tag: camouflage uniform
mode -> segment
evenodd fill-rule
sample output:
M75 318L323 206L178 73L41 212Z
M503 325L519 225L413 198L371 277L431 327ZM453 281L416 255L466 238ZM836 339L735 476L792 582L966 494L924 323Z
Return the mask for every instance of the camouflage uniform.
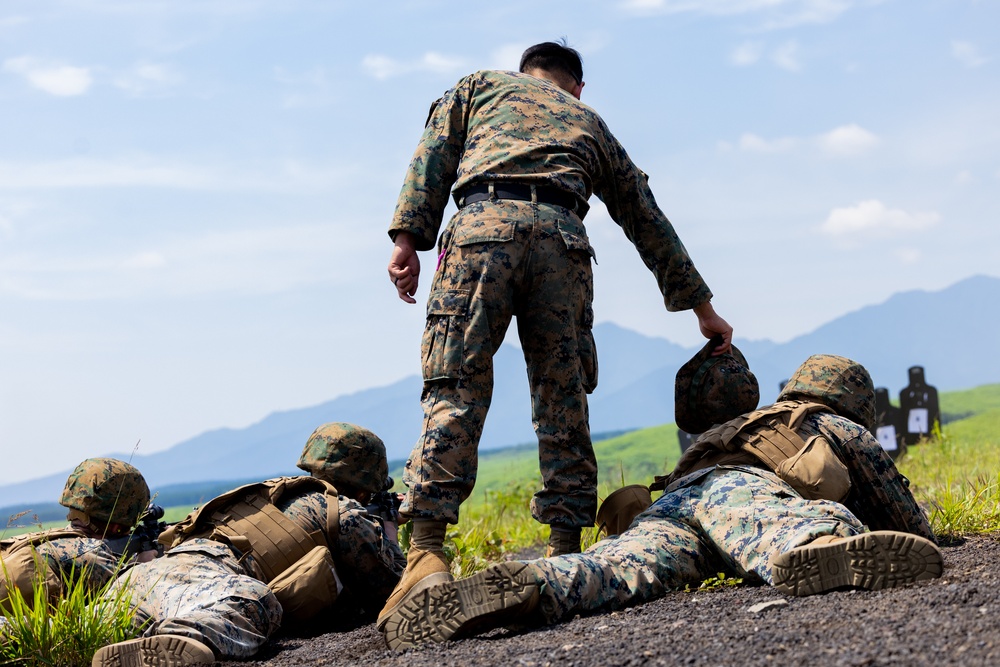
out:
M28 534L5 540L0 545L0 613L4 612L11 588L18 588L24 601L32 605L34 589L41 582L50 601L54 602L66 592L65 583L82 585L94 593L113 580L134 554L127 555L130 531L148 507L150 496L148 487L140 472L131 464L115 459L102 457L85 459L69 474L59 502L70 510L67 518L72 522L65 528ZM37 568L44 565L46 571L38 573Z
M587 396L597 384L597 362L593 336L591 248L582 219L591 193L599 197L655 275L669 311L687 310L710 300L711 295L672 226L656 204L645 177L594 111L549 81L511 72L481 71L463 78L434 105L404 182L389 234L405 231L415 235L417 250L433 249L452 186L458 198L468 185L513 183L543 186L572 195L576 209L524 201L491 199L462 206L439 240L439 265L432 282L422 346L424 388L421 402L425 416L422 435L407 463L403 479L409 489L402 511L403 516L456 523L459 506L473 488L477 467L476 450L492 394L493 356L502 342L512 316L516 316L528 374L544 489L534 496L531 513L541 522L569 527L592 526L596 509L597 468L589 433Z
M283 610L268 586L257 578L259 571L252 565L252 555L242 559L234 547L208 539L196 538L169 549L162 558L135 566L115 583L115 587L128 586L137 610L137 621L151 621L143 635L179 635L191 638L208 646L218 659L245 658L253 655L280 626ZM405 566L405 559L397 545L385 539L381 527L359 503L345 496L339 496L340 522L336 553L337 574L346 589L335 606L336 614L358 613L361 603L367 613L376 610L390 594ZM326 497L322 492L311 491L282 501L277 508L307 532L326 531Z
M824 536L847 537L871 530L898 530L934 539L927 519L909 491L908 484L870 432L854 422L831 413L820 413L808 416L798 431L802 436L823 434L843 460L864 461L878 478L879 484L855 484L843 504L826 500L807 500L771 471L755 465L721 465L698 470L674 481L659 499L635 519L630 528L621 535L595 544L583 554L531 561L529 565L542 583L539 612L546 623L554 623L582 612L617 609L660 597L668 590L697 583L722 571L750 580L773 584L769 558Z

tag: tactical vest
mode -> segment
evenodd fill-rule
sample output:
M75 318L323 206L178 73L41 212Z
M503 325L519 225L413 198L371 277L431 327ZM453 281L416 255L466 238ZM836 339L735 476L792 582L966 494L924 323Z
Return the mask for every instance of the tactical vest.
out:
M783 401L739 417L707 431L684 453L669 476L657 476L649 490L662 490L675 481L700 469L728 463L748 463L763 464L791 486L804 498L843 501L851 487L850 473L826 439L819 435L803 440L796 431L807 416L816 413L834 411L822 403L799 401Z
M245 555L252 555L252 563L259 571L255 573L265 583L269 583L300 561L316 547L322 547L336 555L339 532L339 494L333 485L313 477L300 476L278 478L243 486L216 497L190 513L185 519L169 527L160 535L159 540L167 549L194 538L206 538L230 544ZM327 502L326 530L308 532L280 511L275 505L287 494L297 495L312 491L325 492Z
M48 531L31 533L0 541L0 611L11 612L10 594L15 588L19 591L23 600L30 609L33 605L35 596L35 583L41 582L46 600L54 601L60 597L63 591L63 582L61 574L53 570L45 556L38 554L35 547L40 544L61 538L87 538L84 533L71 529L56 529ZM39 573L39 568L44 568L44 572Z

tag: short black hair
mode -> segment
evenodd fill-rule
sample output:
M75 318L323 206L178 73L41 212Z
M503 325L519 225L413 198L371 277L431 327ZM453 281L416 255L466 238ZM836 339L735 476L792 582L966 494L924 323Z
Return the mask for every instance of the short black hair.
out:
M529 47L522 55L519 67L519 71L523 73L532 69L540 69L551 72L561 72L574 78L577 84L583 83L582 57L576 50L568 46L564 37L560 42L545 42Z

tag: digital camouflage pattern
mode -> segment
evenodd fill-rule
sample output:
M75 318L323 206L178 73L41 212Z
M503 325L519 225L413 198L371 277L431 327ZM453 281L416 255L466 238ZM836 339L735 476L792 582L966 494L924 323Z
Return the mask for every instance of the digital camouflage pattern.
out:
M425 418L421 437L407 462L403 479L409 490L401 511L405 516L457 522L459 505L472 492L477 470L476 450L490 402L493 384L493 356L502 342L512 316L516 315L531 391L532 418L539 443L539 461L545 487L532 500L532 514L541 522L571 527L591 525L596 511L597 464L589 437L587 394L597 383L596 352L592 334L593 310L592 268L582 225L562 209L512 201L474 203L462 209L441 240L447 250L433 279L427 307L427 323L422 344L424 388L422 402ZM481 242L492 235L509 235L510 243ZM466 229L463 221L468 218L479 224Z
M619 224L657 278L668 311L687 310L709 300L712 296L668 219L658 207L643 172L632 161L598 113L549 81L516 72L480 71L462 79L436 103L411 162L397 204L390 234L403 229L418 236L418 250L433 249L452 185L456 191L473 184L494 180L552 186L577 196L582 208L593 193L602 200L613 220Z
M107 596L115 596L122 587L128 590L136 612L136 624L148 623L142 636L168 634L185 636L207 645L218 658L247 658L253 655L280 626L281 606L265 584L249 575L230 546L214 541L197 538L173 548L162 557L136 566L115 581Z
M672 483L658 500L634 520L630 528L620 536L597 543L581 556L529 561L543 582L541 611L549 623L586 611L619 608L658 597L668 590L698 582L721 571L771 584L769 565L771 557L824 535L849 536L868 530L895 530L935 539L925 514L911 494L908 482L869 431L844 417L825 412L808 415L797 431L800 436L823 435L851 471L852 489L843 503L821 500L806 500L774 473L756 465L715 466L698 470Z
M377 493L385 490L389 480L386 451L383 441L370 430L348 423L336 422L322 425L311 434L296 466L339 488Z
M744 356L735 345L722 355L713 355L713 350L721 343L721 336L711 340L690 360L680 367L675 378L675 421L678 427L687 433L700 434L717 424L721 424L757 408L759 400L759 385Z
M251 555L241 561L232 547L208 539L194 538L170 549L163 558L137 565L115 584L129 587L142 619L152 619L153 623L143 634L179 634L199 641L211 647L219 659L244 658L254 655L281 623L281 607L267 586L257 578ZM357 502L345 496L339 496L339 531L335 545L331 545L337 574L345 587L333 610L339 614L376 613L391 592L405 568L405 558L397 545L386 539L380 524ZM327 498L323 492L308 491L298 495L282 499L276 507L307 532L327 531Z
M149 489L140 472L131 464L112 458L90 458L79 464L69 476L60 499L60 505L76 510L105 523L113 523L129 526L135 525L148 506L150 499Z
M790 486L768 470L746 466L708 468L689 475L637 517L626 532L593 545L582 554L527 561L542 584L539 611L542 623L555 623L581 613L614 610L655 599L686 584L696 584L720 572L771 585L770 555L787 551L825 535L844 537L864 532L864 525L844 506L830 501L802 499Z
M860 518L870 530L898 530L918 535L931 540L935 538L925 513L915 500L909 488L909 480L899 472L891 458L871 432L850 420L828 413L818 413L807 418L797 431L804 439L814 435L823 435L831 445L835 453L848 469L851 479L851 490L841 502Z
M19 590L23 601L32 606L35 589L40 583L45 589L44 597L54 603L65 594L66 584L81 585L91 592L95 592L112 580L119 572L124 558L114 549L115 541L90 538L80 532L70 529L57 529L28 534L4 540L0 544L0 615L9 610L8 599L14 588Z
M834 355L821 354L810 356L794 373L779 395L778 401L795 400L811 400L823 403L831 407L840 415L848 418L869 430L874 430L876 421L874 384L867 370L860 364L847 358Z
M405 468L404 480L409 490L401 511L406 517L457 522L459 504L472 492L477 466L476 449L492 394L494 356L514 315L527 366L544 488L533 498L532 513L540 522L569 527L592 526L596 509L596 462L590 440L586 395L597 385L597 363L593 335L591 247L580 215L562 207L507 200L488 200L463 206L452 219L439 241L439 266L433 278L422 345L424 429ZM548 81L512 72L481 71L463 78L435 105L408 171L389 232L408 231L416 236L418 250L434 248L451 189L492 181L545 185L575 195L582 215L591 193L600 197L657 278L668 311L689 309L708 301L712 296L668 219L658 208L645 178L594 111Z

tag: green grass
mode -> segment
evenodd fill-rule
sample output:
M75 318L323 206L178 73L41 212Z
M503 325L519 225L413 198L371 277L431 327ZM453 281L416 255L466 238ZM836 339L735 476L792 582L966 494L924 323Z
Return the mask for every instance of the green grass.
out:
M935 532L946 539L962 535L1000 532L1000 384L941 395L942 412L952 418L933 438L911 447L897 465L910 480L915 497L927 509ZM533 520L528 507L533 493L541 487L535 444L481 453L478 482L471 498L462 506L460 524L450 527L445 545L455 576L467 576L505 558L541 556L548 529ZM22 612L12 631L18 638L15 651L9 642L0 655L0 662L21 658L24 665L88 664L87 652L92 653L97 646L126 638L132 631L126 600L119 600L103 610L85 590L73 589L66 602L52 607L43 604L29 614ZM680 455L676 427L670 424L631 432L594 443L599 465L599 498L624 485L651 482L654 476L670 470ZM723 573L692 590L712 590L740 584ZM188 513L189 506L168 507L165 520L173 523ZM584 547L597 539L594 529L584 530ZM401 545L408 546L408 526L401 529ZM391 471L396 480L401 479L401 469ZM54 657L59 650L72 657Z
M114 580L96 588L83 584L90 577L84 567L73 579L63 577L63 594L53 601L47 599L45 593L45 578L43 568L36 568L39 572L36 576L33 597L27 600L16 587L11 586L0 628L0 664L20 665L24 667L73 667L90 664L94 653L101 647L130 639L138 635L140 629L135 626L130 594L127 587L116 587L112 593L106 595ZM7 571L2 569L0 575L7 578Z

